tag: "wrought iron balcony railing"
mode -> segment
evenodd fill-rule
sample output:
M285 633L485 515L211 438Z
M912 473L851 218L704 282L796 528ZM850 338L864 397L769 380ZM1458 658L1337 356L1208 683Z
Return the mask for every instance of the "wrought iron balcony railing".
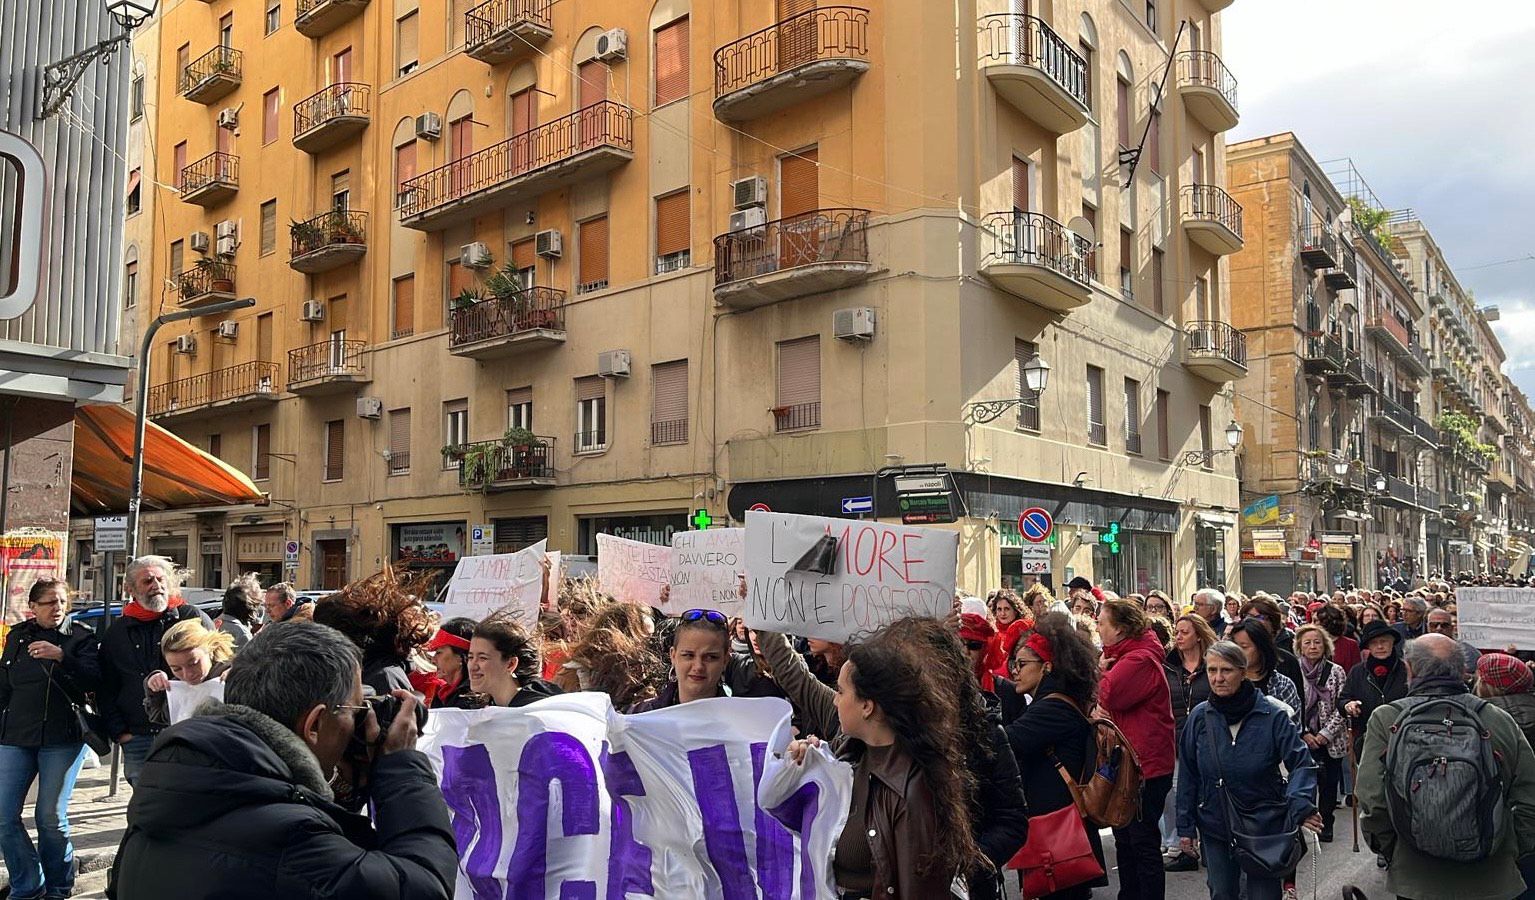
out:
M174 277L179 303L189 303L212 294L234 294L236 267L232 262L209 258L202 261L191 269L179 273Z
M1039 70L1084 108L1089 107L1089 74L1086 60L1042 20L1034 16L1012 13L984 15L979 23L978 50L981 64L1025 66Z
M244 398L273 397L277 391L278 364L266 361L253 361L152 386L147 398L147 413L152 416L172 413Z
M552 0L490 0L469 10L465 15L464 35L466 52L472 55L477 49L489 44L517 28L530 25L550 30Z
M450 311L450 348L458 347L538 329L565 331L565 293L561 290L545 287L533 287L512 298L489 298L468 306L455 308Z
M1183 188L1184 208L1184 218L1189 219L1214 222L1221 225L1240 239L1243 235L1243 210L1240 204L1223 189L1213 184L1194 184Z
M371 85L348 82L333 84L294 105L294 140L299 141L305 134L341 117L366 117L370 115L371 99Z
M1209 51L1185 51L1178 54L1176 65L1178 84L1194 84L1216 89L1231 107L1237 107L1237 81L1218 55Z
M219 45L186 65L179 75L178 93L184 95L193 93L200 87L215 78L222 77L238 81L242 77L243 57L241 51L229 46Z
M995 244L986 261L1006 264L1040 266L1051 270L1084 286L1090 286L1092 276L1096 269L1096 252L1091 242L1076 234L1054 219L1042 213L1014 211L987 215L982 221L982 230L993 237Z
M1191 321L1186 327L1188 346L1191 356L1215 357L1243 367L1247 366L1247 347L1245 334L1228 323L1219 321Z
M289 351L289 368L288 381L290 385L300 382L337 376L358 376L366 374L366 342L355 340L342 340L317 343Z
M554 437L537 436L535 443L510 445L500 440L473 442L463 446L457 454L459 484L464 487L484 487L525 480L554 480L553 447Z
M239 183L239 157L221 152L214 152L203 158L187 165L180 171L180 194L185 198L207 187L218 184L238 189Z
M715 284L720 285L807 265L842 262L867 263L869 259L867 236L868 211L860 209L819 209L799 215L766 223L761 226L726 233L715 237Z
M368 213L347 209L333 209L296 224L290 228L290 258L297 259L309 254L337 246L365 245L367 240L366 227Z
M799 13L721 47L714 54L716 97L742 90L784 73L822 61L844 59L867 60L869 52L868 30L869 10L850 6L825 6Z

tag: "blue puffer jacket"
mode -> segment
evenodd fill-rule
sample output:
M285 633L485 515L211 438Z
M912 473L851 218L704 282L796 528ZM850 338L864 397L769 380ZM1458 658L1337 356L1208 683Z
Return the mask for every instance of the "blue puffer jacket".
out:
M1314 762L1296 727L1281 708L1260 696L1252 711L1242 721L1233 740L1225 718L1205 701L1189 715L1180 740L1179 759L1184 768L1178 780L1177 817L1178 835L1193 838L1197 831L1206 840L1226 841L1229 837L1225 806L1218 783L1223 770L1226 788L1237 808L1252 812L1258 834L1279 834L1296 826L1317 810L1317 780ZM1280 771L1281 762L1289 773L1288 782ZM1213 752L1220 753L1218 768Z

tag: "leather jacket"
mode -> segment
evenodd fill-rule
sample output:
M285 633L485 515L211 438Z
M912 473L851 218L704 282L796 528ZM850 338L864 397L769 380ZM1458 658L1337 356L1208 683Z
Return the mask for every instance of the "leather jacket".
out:
M898 749L884 757L884 761L870 769L870 788L865 815L874 870L873 897L890 897L899 900L937 900L948 897L954 873L923 873L918 865L931 850L936 832L936 811L933 798L921 770L908 754ZM832 745L837 756L857 768L864 766L864 744L843 734Z

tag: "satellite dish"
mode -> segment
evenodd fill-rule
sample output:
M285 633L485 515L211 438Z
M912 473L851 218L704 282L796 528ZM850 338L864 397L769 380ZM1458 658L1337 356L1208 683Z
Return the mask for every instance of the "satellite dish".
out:
M1082 216L1078 216L1068 221L1067 228L1091 245L1096 245L1097 241L1095 231L1089 220Z

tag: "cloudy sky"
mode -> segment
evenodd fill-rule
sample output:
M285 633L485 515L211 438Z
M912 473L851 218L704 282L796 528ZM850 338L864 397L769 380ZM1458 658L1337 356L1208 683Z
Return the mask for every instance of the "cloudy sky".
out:
M1499 305L1503 320L1494 326L1509 357L1505 368L1535 402L1535 133L1535 96L1531 48L1535 43L1535 3L1524 0L1478 0L1451 14L1443 3L1420 0L1241 0L1224 12L1224 59L1239 82L1240 125L1227 135L1233 141L1293 130L1319 162L1348 157L1388 208L1412 208L1429 227L1464 287L1474 290L1479 306Z

